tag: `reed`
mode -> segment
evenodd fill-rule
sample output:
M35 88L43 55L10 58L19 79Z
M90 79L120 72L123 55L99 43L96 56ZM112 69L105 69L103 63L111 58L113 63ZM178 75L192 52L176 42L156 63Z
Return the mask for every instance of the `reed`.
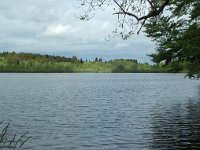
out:
M12 135L10 132L10 128L11 120L9 123L5 124L4 125L4 121L1 121L0 124L0 149L6 149L10 150L10 149L14 150L18 150L22 148L22 146L31 138L28 136L28 132L25 133L21 135L17 135L17 133L16 133Z

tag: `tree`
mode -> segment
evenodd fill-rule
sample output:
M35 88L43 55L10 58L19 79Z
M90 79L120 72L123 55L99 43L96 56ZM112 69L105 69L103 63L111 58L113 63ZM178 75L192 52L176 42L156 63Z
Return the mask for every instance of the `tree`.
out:
M99 61L97 57L96 57L94 61L94 62L98 62Z
M84 62L82 58L80 60L81 65L82 64L84 63Z
M95 10L99 9L104 10L108 8L112 7L113 11L113 15L117 15L117 26L114 32L115 33L120 35L123 39L127 39L130 35L134 34L135 25L140 25L137 33L139 33L142 28L145 24L148 19L159 15L162 13L165 7L171 4L171 0L78 0L80 8L81 9L83 14L80 17L81 20L87 20L91 19L94 14Z
M161 15L156 18L151 18L149 22L145 26L146 32L148 37L153 38L151 39L157 43L156 53L150 55L153 61L158 63L163 62L166 64L171 66L173 70L178 71L185 70L190 78L193 77L200 78L200 1L196 0L178 0L169 8L171 14L167 16Z
M187 71L189 77L200 77L200 36L199 38L200 30L200 0L79 0L80 8L85 13L81 16L81 20L87 20L91 18L96 9L105 9L111 7L113 8L113 14L117 16L117 26L115 30L114 29L114 34L120 35L124 39L128 38L134 33L136 27L139 34L143 26L148 37L152 38L152 40L156 42L157 46L156 53L149 56L153 57L153 61L158 63L163 62L166 64L170 64L175 71L183 70Z
M73 64L77 64L78 62L78 58L75 56L73 56L71 62Z

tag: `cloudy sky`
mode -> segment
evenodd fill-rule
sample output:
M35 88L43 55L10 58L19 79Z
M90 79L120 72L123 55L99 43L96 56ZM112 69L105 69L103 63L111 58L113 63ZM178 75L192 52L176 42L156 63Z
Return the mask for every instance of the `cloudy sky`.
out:
M137 59L141 62L150 62L150 58L145 55L153 52L155 47L153 43L141 33L139 35L135 35L131 38L127 40L123 40L117 37L107 40L108 35L112 35L112 31L115 29L116 17L112 15L112 11L108 10L104 12L98 12L92 20L88 21L80 21L79 16L80 12L77 8L77 0L0 0L0 52L7 50L9 51L38 53L59 55L66 56L71 56L75 55L84 59L93 59L96 57L100 57L104 60L119 58L130 58Z

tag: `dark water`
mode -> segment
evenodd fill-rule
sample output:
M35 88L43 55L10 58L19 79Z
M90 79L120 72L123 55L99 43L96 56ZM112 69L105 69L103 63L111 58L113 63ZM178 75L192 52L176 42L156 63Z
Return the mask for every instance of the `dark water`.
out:
M12 119L12 125L11 127L13 132L23 133L28 131L32 138L23 148L37 150L53 150L57 149L70 150L118 150L125 149L129 150L148 149L200 149L200 81L185 79L183 74L0 74L0 120L8 121Z

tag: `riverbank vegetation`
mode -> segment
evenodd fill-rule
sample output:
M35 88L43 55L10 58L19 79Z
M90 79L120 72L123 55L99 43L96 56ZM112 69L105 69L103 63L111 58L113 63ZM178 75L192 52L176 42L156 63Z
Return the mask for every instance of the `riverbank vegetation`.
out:
M9 149L13 150L17 149L17 150L22 148L22 146L31 138L27 136L27 133L25 133L21 135L20 136L16 134L16 133L12 135L10 132L10 124L11 122L5 124L4 121L1 121L0 124L0 149L7 150L11 150Z
M0 72L24 72L31 73L31 72L35 73L39 72L43 73L68 73L73 72L77 73L81 72L86 73L86 72L90 73L144 73L167 72L171 72L170 67L165 67L161 64L157 64L151 65L147 63L140 63L135 59L118 59L106 61L103 61L102 58L96 58L92 61L85 60L77 58L76 56L70 57L54 56L50 55L46 55L27 53L4 52L0 53Z

